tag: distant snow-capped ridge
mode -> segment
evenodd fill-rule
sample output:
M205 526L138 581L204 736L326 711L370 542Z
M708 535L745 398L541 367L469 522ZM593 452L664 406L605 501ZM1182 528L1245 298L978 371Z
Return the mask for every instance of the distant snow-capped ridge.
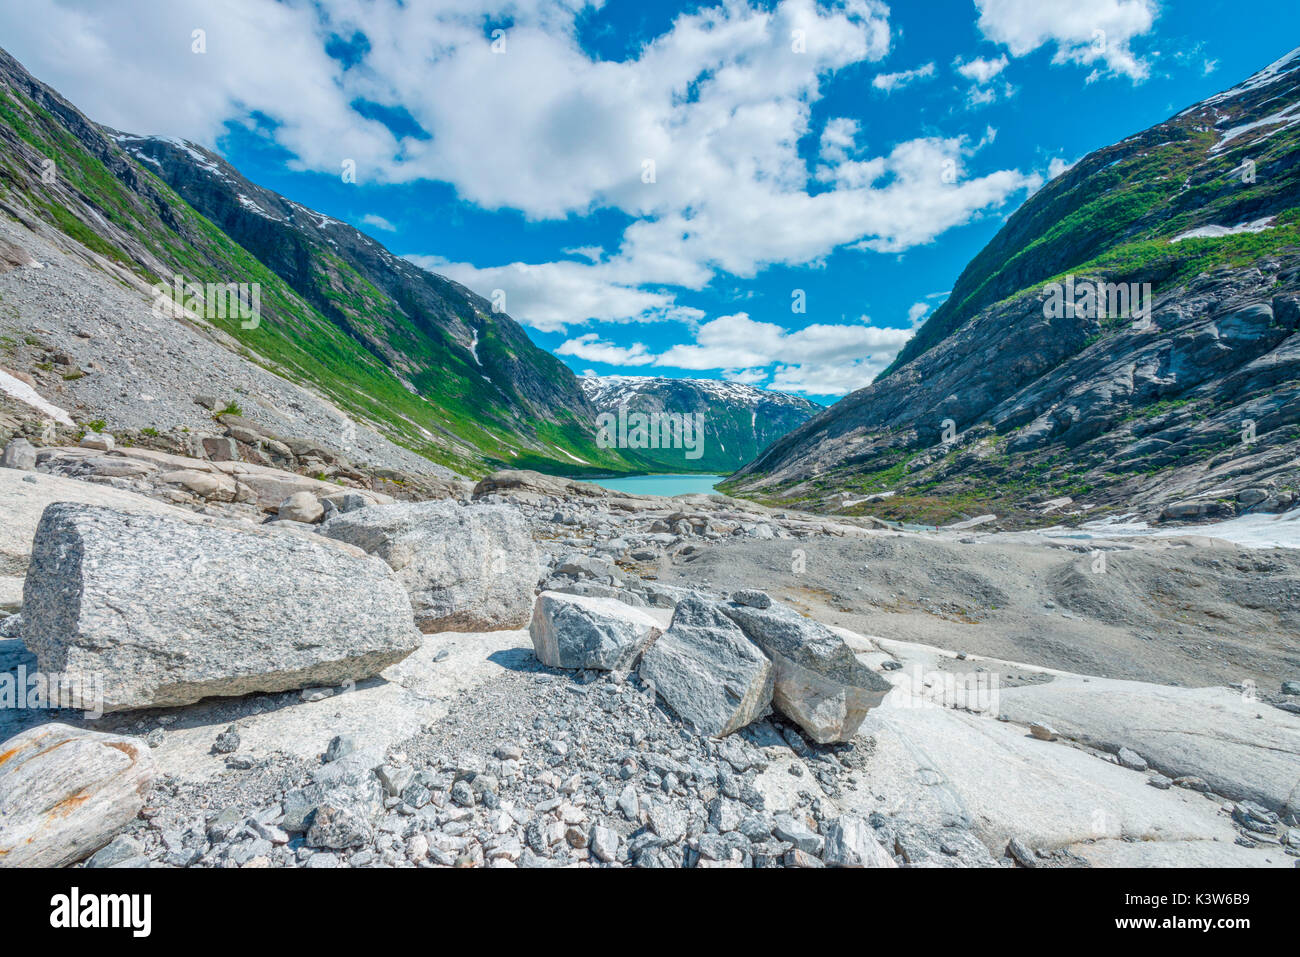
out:
M661 377L608 375L610 376L579 376L579 382L588 399L598 408L611 408L649 394L662 395L669 392L684 390L696 393L701 398L714 402L746 407L756 407L763 403L787 406L791 408L820 411L821 407L807 399L781 392L766 390L739 383L722 380Z

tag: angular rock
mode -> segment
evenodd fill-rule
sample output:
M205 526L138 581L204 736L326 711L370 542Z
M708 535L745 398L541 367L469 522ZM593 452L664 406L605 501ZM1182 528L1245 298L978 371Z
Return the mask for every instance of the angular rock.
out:
M730 599L738 604L760 609L765 609L771 606L772 600L766 592L756 589L746 589L733 592Z
M109 433L87 432L85 436L79 442L80 447L85 448L103 451L112 451L115 446L115 441L113 436Z
M897 867L895 860L877 840L872 828L863 819L852 816L843 816L826 827L823 861L829 866L862 868L869 867Z
M276 691L368 678L412 653L421 642L410 623L410 605L402 586L381 562L299 536L215 524L201 524L69 503L48 506L37 528L24 593L24 640L45 673L62 673L68 686L64 697L81 709L89 692L102 690L104 710L177 706L206 697Z
M239 449L234 439L227 437L205 436L200 440L203 451L211 461L239 461Z
M639 671L643 680L651 683L671 709L703 734L720 737L731 733L763 716L772 702L774 675L772 663L716 605L690 597L678 604L668 630L646 652Z
M82 730L54 722L24 731L0 745L0 867L62 867L81 860L108 844L141 810L156 767L149 749L141 739Z
M278 518L282 520L295 521L310 524L319 521L324 514L324 508L320 501L310 492L303 491L294 493L278 505Z
M534 587L542 571L535 544L519 511L503 505L461 505L446 500L370 507L330 517L321 527L322 534L353 544L385 560L409 592L417 626L426 633L446 631L487 631L525 627L532 612Z
M551 667L573 669L628 670L651 642L658 638L662 631L657 620L641 610L611 598L588 597L547 591L539 595L534 606L530 634L538 660Z
M33 472L36 468L36 450L25 438L15 438L6 445L3 452L0 456L0 467Z
M236 498L237 484L235 480L223 474L189 469L183 469L166 473L160 477L165 484L177 485L198 496L209 500L230 502Z
M1121 765L1132 770L1139 771L1145 771L1148 766L1147 761L1135 752L1128 748L1121 748L1118 753L1118 760Z
M804 618L786 606L776 603L765 610L730 602L718 605L719 610L736 622L749 639L762 649L774 665L773 704L819 743L850 740L871 708L876 707L893 688L888 681L859 661L847 643L820 623Z
M779 814L774 817L773 835L782 841L788 842L798 849L808 854L819 855L823 852L824 839L815 833L802 821L789 814Z

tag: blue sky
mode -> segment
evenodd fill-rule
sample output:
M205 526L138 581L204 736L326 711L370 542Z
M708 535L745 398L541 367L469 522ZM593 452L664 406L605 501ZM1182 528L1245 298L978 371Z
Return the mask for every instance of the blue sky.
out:
M729 378L831 401L872 381L1015 207L1066 165L1241 80L1291 50L1300 35L1300 4L1287 0L1243 4L1226 0L794 0L689 4L567 0L319 0L315 2L147 0L126 7L83 0L37 0L0 7L0 43L93 118L130 132L182 136L218 150L255 182L359 227L399 254L463 282L484 296L504 295L505 309L577 372ZM356 167L355 183L339 173L349 159Z

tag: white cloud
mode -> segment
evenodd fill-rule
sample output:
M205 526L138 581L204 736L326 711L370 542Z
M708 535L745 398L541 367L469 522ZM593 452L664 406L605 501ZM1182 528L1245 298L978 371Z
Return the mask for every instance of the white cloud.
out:
M963 61L959 58L954 61L954 66L958 73L967 79L979 84L987 84L1004 70L1009 62L1005 54L996 59L974 58L968 61Z
M564 342L555 352L560 355L573 356L580 359L620 366L641 366L650 364L653 360L642 343L634 343L632 347L625 348L599 339L597 333L589 333Z
M721 374L725 380L752 386L759 386L770 376L766 370L759 368L751 369L724 369Z
M1049 181L1054 179L1071 169L1078 161L1068 161L1059 157L1050 159L1049 166L1048 177Z
M754 384L767 377L764 367L775 366L768 389L817 395L840 395L865 386L890 363L915 330L876 327L864 323L832 325L816 324L790 332L775 324L755 321L744 312L712 320L699 326L694 343L675 345L654 359L655 365L695 371L724 370L725 377Z
M484 268L435 256L412 254L404 257L419 266L452 279L490 298L497 292L504 294L503 311L541 331L561 331L570 326L592 320L605 322L662 321L696 322L706 315L697 309L677 304L674 294L658 289L638 288L638 275L624 262L590 264L567 260L538 264L515 263Z
M770 389L816 395L839 395L865 386L892 361L906 342L915 334L916 306L908 313L913 325L904 329L872 326L866 322L839 324L815 324L799 330L787 330L777 324L757 321L744 312L716 318L699 325L693 342L674 345L657 355L651 354L641 342L625 348L600 339L596 333L587 333L568 340L555 351L561 355L626 367L654 366L695 372L715 372L730 381L759 386L771 377Z
M917 302L910 307L908 313L908 318L910 327L914 328L918 327L921 321L927 314L930 310L930 306L924 302Z
M835 396L847 394L867 386L887 367L892 358L873 358L838 363L808 363L795 366L779 366L775 371L772 381L768 387L775 391L821 396Z
M874 77L871 84L874 88L889 92L906 86L920 79L932 77L936 72L934 63L930 62L921 67L911 70L881 74Z
M1056 47L1052 62L1097 66L1092 76L1100 76L1103 71L1126 76L1137 82L1149 76L1149 63L1134 53L1131 46L1133 40L1151 31L1158 13L1158 0L1064 0L1060 3L1041 0L975 0L979 14L978 27L987 39L1006 45L1012 56L1022 57L1050 43Z
M534 264L464 263L429 254L408 257L483 292L505 289L510 314L542 330L595 320L700 320L701 313L678 305L673 288L701 290L722 273L748 279L769 266L812 264L844 245L893 253L926 242L1034 187L1034 178L1009 169L967 179L965 141L928 138L895 144L885 156L858 156L856 122L836 116L821 130L822 150L812 165L798 152L827 79L849 67L881 61L890 48L888 10L880 0L781 0L770 8L756 0L732 0L676 17L670 27L624 59L592 59L578 41L577 16L590 5L579 0L445 0L437 4L374 0L226 0L217 15L201 0L141 0L131 18L92 0L35 0L0 6L0 33L12 51L93 117L132 132L179 135L211 146L231 122L248 124L293 154L292 168L337 174L344 159L354 159L361 183L447 182L462 199L488 209L513 209L536 221L614 210L630 222L608 249L574 249L575 259ZM399 135L352 109L359 100L406 112L429 137ZM365 36L369 51L349 68L324 52L332 37ZM509 22L504 53L494 53L484 23ZM207 53L191 53L190 34L197 26L207 30ZM940 178L949 162L962 174L955 183ZM655 161L654 182L643 182L644 160ZM803 53L791 47L794 31L802 31Z
M390 221L383 217L376 214L367 214L362 217L362 223L377 229L385 231L396 231L396 227Z

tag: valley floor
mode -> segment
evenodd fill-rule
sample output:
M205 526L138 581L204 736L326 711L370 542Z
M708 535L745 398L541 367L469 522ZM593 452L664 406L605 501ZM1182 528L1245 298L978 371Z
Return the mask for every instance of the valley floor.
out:
M115 713L89 723L66 713L0 710L0 740L48 720L146 739L159 770L144 813L90 860L92 866L821 866L833 821L864 820L895 864L906 866L1022 866L1295 867L1300 854L1300 698L1278 694L1280 681L1298 675L1300 549L1247 549L1205 536L1092 541L1017 534L900 534L708 498L666 499L566 495L561 485L477 490L478 501L508 503L525 516L550 565L540 587L590 595L617 595L667 626L679 597L757 587L834 628L862 662L894 686L849 742L819 746L775 712L723 740L701 736L682 723L636 672L560 671L540 664L527 630L427 634L417 652L371 679L339 687L209 699L183 707ZM52 476L8 472L20 494L58 482L57 496L104 496L104 488ZM341 818L304 836L303 819L335 790L351 795ZM35 669L34 659L16 636L0 643L0 669ZM346 817L374 784L373 768L386 790L368 819ZM10 510L33 523L39 509Z

